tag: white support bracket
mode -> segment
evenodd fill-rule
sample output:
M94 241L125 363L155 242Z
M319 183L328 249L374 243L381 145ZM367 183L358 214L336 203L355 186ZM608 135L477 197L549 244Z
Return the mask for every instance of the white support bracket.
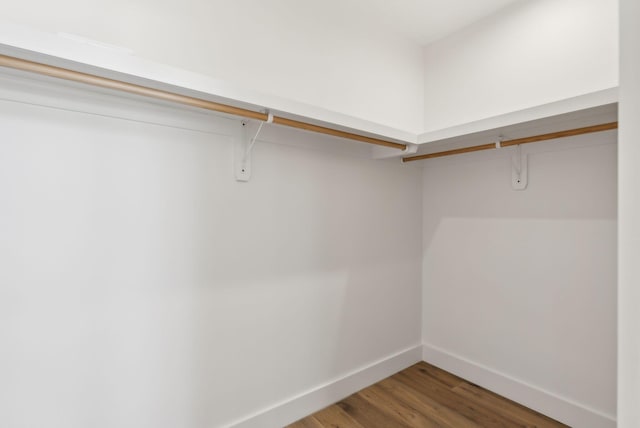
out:
M418 145L410 143L406 143L406 150L399 150L395 148L386 147L382 146L372 146L372 159L381 160L381 159L398 158L417 153Z
M520 145L517 145L515 152L512 156L511 162L512 170L512 188L515 190L525 190L527 186L528 180L528 159L527 154L523 154L522 150Z
M249 129L250 123L245 120L239 121L241 129L238 136L235 141L234 150L234 160L235 180L241 182L248 182L251 176L251 151L249 149L250 144Z
M260 124L252 138L249 136L253 134L250 131L250 123L247 119L240 122L241 128L240 132L235 144L234 151L234 158L235 180L241 182L248 182L251 177L251 167L252 151L261 130L264 124L273 122L273 114L268 111L268 119Z

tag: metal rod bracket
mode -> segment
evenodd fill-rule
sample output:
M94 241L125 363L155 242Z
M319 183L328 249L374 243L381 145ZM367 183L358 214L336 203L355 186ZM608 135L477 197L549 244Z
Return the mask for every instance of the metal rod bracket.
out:
M251 174L251 159L252 151L262 128L265 123L273 123L274 117L271 112L266 112L267 116L266 120L261 122L253 137L249 139L249 121L243 120L240 122L242 127L239 138L236 139L236 145L234 153L235 173L236 181L245 182L249 181Z
M248 182L251 177L251 154L249 134L249 122L243 119L240 123L240 130L235 140L234 149L234 161L235 179L239 182Z
M528 159L527 154L523 154L522 150L520 145L517 145L515 152L512 156L511 160L512 178L512 186L513 190L525 190L527 186L528 182Z

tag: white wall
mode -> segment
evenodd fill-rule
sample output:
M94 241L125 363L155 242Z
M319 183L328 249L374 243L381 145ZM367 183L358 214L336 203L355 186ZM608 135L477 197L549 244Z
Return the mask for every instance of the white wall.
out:
M65 0L54 3L38 0L27 0L19 2L3 2L0 8L2 19L48 31L71 33L132 49L137 56L244 85L248 87L416 133L422 130L422 106L423 102L421 49L418 44L396 36L364 21L355 21L339 11L359 6L337 1L328 6L325 2L302 2L294 0L215 0L190 0L178 2L143 0L133 2L124 0L98 1Z
M640 51L637 44L640 39L640 29L637 24L640 17L640 4L634 0L622 0L621 5L621 58L619 182L619 275L618 308L619 312L618 325L619 344L618 353L618 419L620 428L632 428L640 426L640 408L638 404L640 397L640 310L640 267L638 263L638 255L640 251L640 201L637 185L640 181L638 166L640 159L640 147L638 143L640 136L640 125L638 119L640 112Z
M610 0L537 0L519 2L453 35L427 46L424 50L425 72L425 99L424 122L426 131L433 131L528 108L617 86L618 82L618 35L617 2Z
M367 159L368 147L294 131L266 129L260 140L254 150L252 182L239 184L233 180L233 137L239 122L200 113L180 111L122 97L114 97L5 76L1 80L0 124L3 130L0 151L0 426L95 427L213 427L228 424L420 343L420 262L421 198L420 169Z
M511 190L511 149L426 161L424 169L424 192L423 337L426 358L471 380L574 426L584 428L614 427L616 383L616 154L615 131L525 146L522 151L529 154L529 182L526 191Z

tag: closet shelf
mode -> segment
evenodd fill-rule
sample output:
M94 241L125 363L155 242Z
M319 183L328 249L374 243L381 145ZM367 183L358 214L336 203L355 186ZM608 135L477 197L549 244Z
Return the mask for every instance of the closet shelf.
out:
M501 141L500 147L511 146L572 136L616 129L618 117L617 88L585 96L527 110L455 127L420 136L423 140L416 154L402 159L406 162L497 148L497 142Z
M79 82L91 83L92 78L103 83L109 80L113 85L97 85L112 89L121 90L208 109L227 115L237 115L263 121L273 117L273 123L373 144L372 157L377 158L406 156L415 153L417 157L435 153L494 143L501 137L508 140L615 122L617 118L617 88L612 88L476 121L418 134L389 127L376 123L275 96L262 94L199 74L144 60L117 50L102 48L8 24L1 24L0 29L0 53L6 66L12 61L37 63L41 69L62 70L61 76L84 76ZM29 72L29 67L24 68L16 67Z
M316 132L327 130L330 135L343 138L352 138L355 133L357 141L386 145L396 149L399 155L406 146L416 142L417 134L347 115L272 95L264 94L203 75L145 60L117 50L96 46L14 25L3 23L0 27L0 55L66 70L71 73L77 73L115 81L127 85L139 86L151 90L166 92L176 96L193 98L208 103L224 104L231 110L246 110L258 115L257 119L261 120L267 110L280 119L280 124Z

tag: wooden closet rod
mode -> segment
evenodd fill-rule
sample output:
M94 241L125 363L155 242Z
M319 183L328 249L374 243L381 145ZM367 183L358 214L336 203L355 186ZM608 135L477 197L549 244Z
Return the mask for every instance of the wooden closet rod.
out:
M268 121L268 114L192 97L98 76L90 74L35 62L4 55L0 55L0 66L36 73L62 79L130 93L218 112L263 121ZM353 140L366 143L405 150L407 145L390 141L374 138L295 120L274 116L273 123L304 130Z
M590 126L545 134L522 138L504 141L500 143L500 147L505 147L536 142L566 137L604 131L618 128L618 122L612 122L603 124ZM484 150L496 149L496 143L486 144L445 151L407 157L402 159L403 162L407 162L433 158L448 156Z

